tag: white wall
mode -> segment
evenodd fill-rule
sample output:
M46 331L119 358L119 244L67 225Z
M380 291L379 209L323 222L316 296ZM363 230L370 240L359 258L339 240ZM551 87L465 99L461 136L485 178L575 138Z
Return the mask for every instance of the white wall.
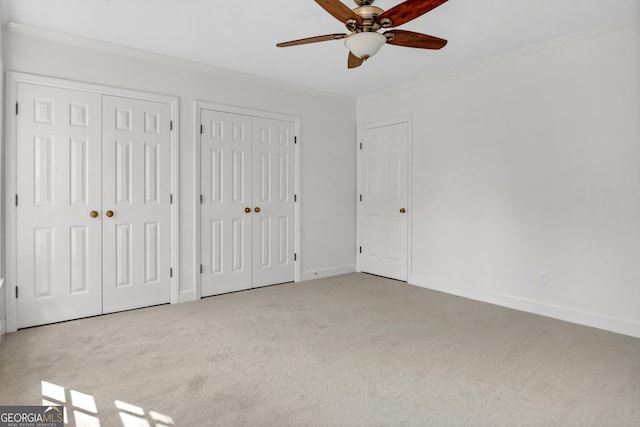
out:
M640 337L640 21L636 20L514 54L443 77L389 93L358 100L358 124L363 124L409 114L413 119L413 194L411 283L452 293L633 335ZM548 272L548 285L538 284L540 271Z
M180 97L180 130L179 141L180 163L180 262L179 271L181 300L188 300L194 297L195 276L194 261L196 197L194 191L194 100L200 100L296 116L301 118L300 148L301 152L301 228L302 246L299 260L302 264L303 277L312 277L316 271L326 275L355 270L355 150L353 143L355 136L355 99L306 89L205 66L117 48L26 28L10 26L4 33L5 70L10 70L176 96Z

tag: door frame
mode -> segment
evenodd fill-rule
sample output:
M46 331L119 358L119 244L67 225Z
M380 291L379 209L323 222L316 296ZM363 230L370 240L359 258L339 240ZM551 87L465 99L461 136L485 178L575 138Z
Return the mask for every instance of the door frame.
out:
M171 120L173 125L171 133L171 192L173 199L171 206L171 261L173 272L171 279L171 294L170 303L177 303L179 292L179 247L179 165L178 150L179 128L179 97L132 90L31 74L12 71L6 71L5 146L5 193L4 197L5 209L5 244L6 300L7 332L15 332L17 328L17 301L15 295L17 268L17 211L15 203L15 197L17 189L17 117L16 112L18 83L24 83L94 93L102 95L117 96L167 104L171 107Z
M302 201L300 175L300 125L301 121L299 117L285 114L211 102L197 99L194 103L194 169L193 179L195 191L194 198L194 232L195 236L194 247L194 261L193 270L195 274L195 286L193 299L198 300L202 298L201 287L202 276L200 272L201 258L201 229L200 225L201 217L200 201L201 187L201 160L199 155L201 148L200 134L201 116L202 110L210 110L253 117L293 122L295 127L294 162L294 193L296 197L294 204L294 234L294 251L296 258L294 265L294 282L299 282L301 278L301 232L300 215Z
M360 201L360 196L362 193L362 151L361 146L364 132L373 129L392 125L407 124L407 167L406 171L407 187L407 282L411 282L412 272L412 207L413 203L412 196L412 144L413 138L412 115L407 115L384 120L364 123L357 126L357 131L356 148L357 154L356 177L356 266L356 272L362 272L361 259L359 248L362 244L362 209Z

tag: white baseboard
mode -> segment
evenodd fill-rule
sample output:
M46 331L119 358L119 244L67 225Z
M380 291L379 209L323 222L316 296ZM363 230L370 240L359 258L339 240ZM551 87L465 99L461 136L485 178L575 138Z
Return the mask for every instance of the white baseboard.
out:
M409 284L492 304L561 320L582 325L640 338L640 322L633 321L611 317L566 306L557 305L501 293L451 284L415 276L411 276Z
M356 271L356 267L354 264L343 266L321 269L307 271L302 273L301 277L301 281L313 280L325 277L337 276L338 275L351 273Z

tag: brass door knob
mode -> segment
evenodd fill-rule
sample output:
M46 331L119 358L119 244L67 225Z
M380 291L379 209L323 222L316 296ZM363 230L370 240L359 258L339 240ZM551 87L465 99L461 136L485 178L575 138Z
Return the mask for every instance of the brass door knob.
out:
M106 216L110 218L113 217L114 213L113 211L109 210L106 212Z
M90 216L91 218L95 218L99 215L97 211L94 210L90 212Z
M259 207L255 207L254 211L257 213L259 213L261 210L261 208Z
M406 209L405 208L401 208L400 211L400 213L404 213L402 214L406 213Z
M244 211L246 212L244 213L249 213L251 212L251 208L250 207L246 207Z

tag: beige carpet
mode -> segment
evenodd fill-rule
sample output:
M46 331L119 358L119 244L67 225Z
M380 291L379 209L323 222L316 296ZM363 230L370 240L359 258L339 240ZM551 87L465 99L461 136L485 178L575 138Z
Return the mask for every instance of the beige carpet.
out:
M40 405L43 397L52 402L65 403L71 425L132 426L228 426L237 425L294 426L423 425L640 426L640 340L452 296L369 275L351 274L304 283L283 285L210 298L193 303L156 307L29 329L5 336L0 346L0 404Z

